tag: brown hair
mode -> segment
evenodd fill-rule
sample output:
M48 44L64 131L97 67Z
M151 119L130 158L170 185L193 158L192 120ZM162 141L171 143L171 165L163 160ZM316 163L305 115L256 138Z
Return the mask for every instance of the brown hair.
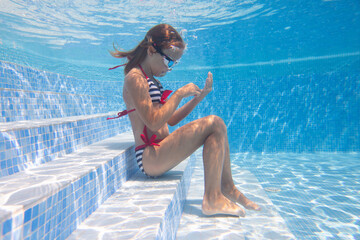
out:
M127 74L133 68L137 66L143 62L147 54L147 50L149 47L152 52L156 52L152 45L154 44L162 49L170 48L171 45L175 46L179 48L185 48L185 44L182 38L178 32L171 26L167 24L160 24L151 28L147 33L145 37L133 50L127 51L120 51L114 47L114 51L110 51L110 53L113 57L120 58L124 58L126 57L128 61L125 65L124 73Z

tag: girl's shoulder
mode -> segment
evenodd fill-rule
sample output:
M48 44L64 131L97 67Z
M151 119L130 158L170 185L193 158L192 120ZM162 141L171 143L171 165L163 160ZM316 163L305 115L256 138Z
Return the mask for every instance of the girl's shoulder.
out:
M140 88L145 87L143 88L148 88L148 84L146 79L140 69L136 68L132 68L126 75L124 81L124 86L127 88L133 89L136 88Z
M143 75L143 74L139 68L132 68L125 76L125 81L130 80L143 79L147 80L146 79Z

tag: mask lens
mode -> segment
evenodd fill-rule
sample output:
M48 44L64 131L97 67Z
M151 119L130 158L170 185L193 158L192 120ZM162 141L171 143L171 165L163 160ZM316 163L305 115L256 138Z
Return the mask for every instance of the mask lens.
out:
M164 61L165 65L169 67L170 68L176 65L176 61L174 61L166 56L164 56Z
M169 68L173 67L174 66L179 62L177 61L175 61L170 58L165 54L164 54L158 46L154 43L153 42L153 46L158 53L163 56L163 61L165 65Z
M163 59L164 64L170 68L174 66L175 64L175 62L173 60L169 59L164 56Z
M168 60L168 66L169 68L173 66L174 65L174 61L170 60L169 62Z

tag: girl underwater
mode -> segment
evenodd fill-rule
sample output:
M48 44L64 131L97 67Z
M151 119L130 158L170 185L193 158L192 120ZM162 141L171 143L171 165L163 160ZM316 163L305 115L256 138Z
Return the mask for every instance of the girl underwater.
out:
M191 122L179 128L170 134L168 124L172 126L177 124L183 119L212 91L213 77L210 71L207 76L204 89L201 89L193 83L187 84L174 92L168 100L167 98L171 91L163 90L161 83L155 77L163 77L173 68L182 56L186 45L178 32L171 26L167 24L159 24L150 29L143 40L132 51L120 51L115 48L110 54L117 58L127 58L124 71L125 75L123 90L123 99L128 109L118 114L122 116L128 114L130 119L135 140L136 150L136 157L140 170L146 175L152 177L159 176L173 168L203 145L203 161L204 167L205 189L202 205L202 212L206 215L224 214L238 216L245 216L245 210L236 204L237 202L249 210L260 210L259 206L244 196L235 186L232 178L227 131L226 126L220 117L212 115ZM193 97L185 105L177 109L181 100L188 97Z

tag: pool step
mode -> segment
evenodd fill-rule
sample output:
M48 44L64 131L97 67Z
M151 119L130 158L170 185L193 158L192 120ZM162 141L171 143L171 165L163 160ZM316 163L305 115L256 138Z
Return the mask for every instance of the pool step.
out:
M93 240L142 239L175 239L176 234L187 192L190 183L194 165L196 160L193 154L189 158L161 177L154 179L150 179L146 177L139 171L128 181L112 196L103 204L70 235L69 240Z
M81 148L105 139L130 130L130 125L128 117L107 121L106 118L110 116L116 116L116 111L111 113L48 119L0 123L0 177L7 176L41 164L47 162L51 161L56 158L75 151Z
M138 170L135 159L133 135L130 131L83 148L73 153L38 166L0 179L0 239L64 239L103 202L109 197Z
M217 239L272 239L276 240L281 239L296 239L287 227L285 222L279 214L257 179L250 171L242 169L236 165L232 165L232 171L234 180L236 185L247 197L260 205L262 209L261 211L254 211L246 210L246 217L242 218L221 216L215 217L209 217L202 214L201 206L203 197L204 189L203 167L202 162L198 160L196 166L194 166L194 171L180 224L177 234L177 240L194 239L198 240Z

